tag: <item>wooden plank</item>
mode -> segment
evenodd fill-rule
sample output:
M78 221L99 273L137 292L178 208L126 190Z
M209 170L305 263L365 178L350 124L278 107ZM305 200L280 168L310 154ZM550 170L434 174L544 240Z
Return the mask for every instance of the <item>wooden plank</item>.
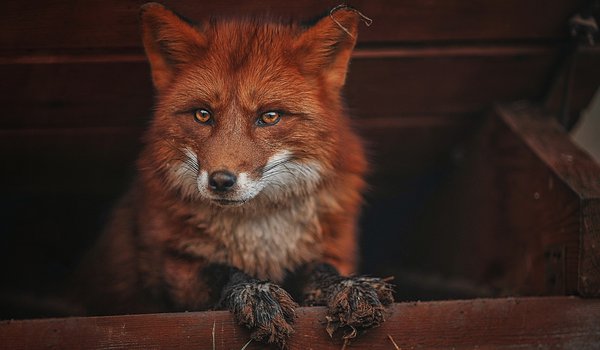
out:
M515 55L517 56L455 57L421 57L392 59L380 58L371 58L357 59L352 62L346 88L346 94L350 106L362 117L366 117L376 112L377 116L388 117L406 114L433 113L467 113L480 112L489 108L495 102L538 97L550 71L554 59L554 55Z
M86 127L142 126L150 117L152 105L152 85L148 66L144 63L126 63L75 64L40 65L36 64L18 66L0 65L0 73L4 78L4 83L0 88L2 95L0 102L5 107L0 128L36 128L53 127L57 128Z
M574 144L559 124L553 120L551 116L529 106L516 105L512 107L498 107L497 113L516 135L518 135L550 170L558 176L572 191L583 199L600 198L600 165L586 152Z
M446 49L426 50L420 49L367 53L363 51L352 61L346 89L347 99L352 113L360 118L387 117L399 117L422 114L458 114L478 112L489 108L493 102L536 97L541 94L556 55L556 50L532 47L526 50L522 48L476 50L468 47L451 47ZM0 65L0 74L5 79L0 89L0 102L4 107L4 115L0 123L0 128L87 127L104 126L142 126L147 121L152 105L152 89L149 70L145 62L73 62L53 64L14 64Z
M578 285L578 290L581 295L598 297L600 294L600 200L597 198L593 199L587 199L583 201L581 211L581 238L579 266Z
M436 0L428 1L353 0L348 2L375 20L371 28L361 28L360 40L364 43L441 41L492 40L496 41L564 38L568 36L567 19L581 7L583 0L563 0L546 3L541 7L537 1L501 0L455 1ZM119 48L140 47L138 20L138 8L145 0L115 1L92 0L84 3L73 0L31 1L4 0L0 6L2 29L0 33L0 47L16 50L69 48ZM174 0L167 4L187 17L199 20L212 16L227 16L269 14L275 17L302 19L309 19L325 13L340 2L336 0L319 1L315 0L296 1L292 3L270 0L255 2Z
M424 256L408 257L408 266L419 266L448 276L457 276L495 287L500 295L560 295L578 293L589 296L599 296L598 281L598 223L600 188L600 166L570 141L568 134L550 117L525 104L521 108L516 105L509 109L500 107L470 142L454 158L454 174L439 191L439 197L428 205L418 227L406 243L418 252L425 251ZM437 242L435 246L427 251L431 241Z
M369 331L350 342L346 348L395 349L425 348L432 349L461 349L484 348L504 349L527 348L600 349L600 300L586 300L570 297L553 298L487 299L461 301L393 304L387 321L380 327ZM241 349L249 340L248 332L235 324L234 320L227 311L158 314L17 321L4 321L0 323L0 335L4 347L16 350L44 348L75 349L210 349ZM289 349L339 349L344 345L338 336L331 340L324 329L325 309L320 307L298 308L294 335L290 338ZM263 349L263 345L251 342L246 349Z
M576 200L577 208L576 217L578 221L577 234L580 240L579 266L577 288L580 294L590 296L600 296L600 165L588 154L573 143L564 133L563 129L546 115L534 110L514 108L500 108L498 112L506 123L528 146L560 181L565 185Z
M469 45L438 44L426 46L415 44L391 45L372 47L356 47L353 53L353 58L388 58L461 57L518 56L554 54L556 50L553 45L543 43L522 45L517 44L507 45L485 45L481 44ZM37 51L19 54L11 53L0 53L0 65L21 64L48 64L126 62L146 62L146 56L137 50L125 49L115 49L108 52L100 50L56 50L52 52Z

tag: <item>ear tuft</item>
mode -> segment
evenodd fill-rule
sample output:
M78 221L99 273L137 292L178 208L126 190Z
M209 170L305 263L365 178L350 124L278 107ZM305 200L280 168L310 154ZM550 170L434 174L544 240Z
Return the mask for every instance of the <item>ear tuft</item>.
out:
M360 13L352 8L343 5L332 9L330 13L300 35L294 46L304 71L309 74L317 74L323 77L328 84L337 89L341 88L344 84L348 64L351 54L356 42Z
M160 90L167 86L183 64L191 61L201 55L207 43L206 38L189 23L159 3L147 3L140 8L140 18L142 26L142 32L144 47L151 66L153 81L156 88Z
M356 38L357 34L358 22L361 16L360 12L351 7L344 5L338 5L329 11L329 16L335 24L337 24L339 28L352 38Z
M143 16L145 12L150 11L157 11L166 10L168 11L165 6L159 3L155 2L144 3L140 8L140 16Z

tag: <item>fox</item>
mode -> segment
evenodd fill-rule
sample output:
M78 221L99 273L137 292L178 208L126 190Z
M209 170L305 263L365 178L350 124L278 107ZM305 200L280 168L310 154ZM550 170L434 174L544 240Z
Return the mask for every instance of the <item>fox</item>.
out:
M238 323L248 329L253 340L285 348L293 331L296 308L301 304L327 306L327 330L331 336L339 330L353 337L358 330L379 326L385 319L387 306L393 302L392 285L385 279L356 275L358 248L358 219L366 185L367 162L365 148L346 111L342 92L361 17L359 11L344 5L309 24L276 21L262 18L216 19L194 23L158 3L146 3L140 10L141 34L155 92L154 114L145 132L134 181L113 211L110 221L84 262L87 313L95 315L229 309Z

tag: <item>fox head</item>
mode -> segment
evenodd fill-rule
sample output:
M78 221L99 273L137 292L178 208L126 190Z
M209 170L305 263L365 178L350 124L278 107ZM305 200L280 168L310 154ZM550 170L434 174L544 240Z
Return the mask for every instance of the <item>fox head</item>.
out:
M141 16L144 47L149 61L157 97L153 120L146 136L147 147L142 161L144 170L158 176L165 185L187 200L204 201L223 206L243 204L260 197L270 202L283 202L293 197L310 194L334 177L344 146L344 134L348 132L340 96L352 50L355 44L359 15L353 9L343 8L307 27L299 25L250 20L234 20L212 21L193 25L156 2L143 5Z

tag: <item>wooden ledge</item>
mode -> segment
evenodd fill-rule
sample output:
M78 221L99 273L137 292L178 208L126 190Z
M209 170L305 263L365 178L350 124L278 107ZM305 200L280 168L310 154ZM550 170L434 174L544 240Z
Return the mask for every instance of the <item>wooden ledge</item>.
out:
M573 268L563 274L568 278L577 276L576 289L578 295L600 298L600 164L587 153L575 144L567 133L551 115L526 103L516 103L509 106L497 106L496 114L527 147L547 170L546 175L540 172L528 174L531 180L528 186L540 196L544 194L550 198L549 205L542 208L547 220L532 221L526 229L529 234L532 227L543 227L545 237L550 237L550 232L558 232L560 222L548 220L551 216L565 215L567 207L576 208L573 216L576 221L570 234L578 246L576 251L566 253L578 258L577 274ZM566 245L563 238L556 240L570 229L560 227L563 231L552 238L547 238L544 243L553 242L554 246ZM559 197L554 187L558 187L558 182L562 183L565 196ZM569 280L566 284L567 291L572 292L575 283ZM547 186L539 186L542 181L547 182ZM555 212L551 212L551 208L557 208ZM540 198L534 198L535 202Z
M571 297L537 297L532 298L484 299L457 301L399 303L391 306L388 320L380 327L367 332L347 345L347 349L471 348L484 348L505 349L518 347L531 348L594 349L600 348L600 300ZM242 349L249 339L247 331L237 326L229 313L225 311L200 312L31 320L0 322L0 337L3 348L10 349L192 349ZM324 328L325 309L321 307L306 307L297 309L296 332L290 340L290 349L341 349L344 341L329 338ZM246 349L260 349L265 347L251 341Z

